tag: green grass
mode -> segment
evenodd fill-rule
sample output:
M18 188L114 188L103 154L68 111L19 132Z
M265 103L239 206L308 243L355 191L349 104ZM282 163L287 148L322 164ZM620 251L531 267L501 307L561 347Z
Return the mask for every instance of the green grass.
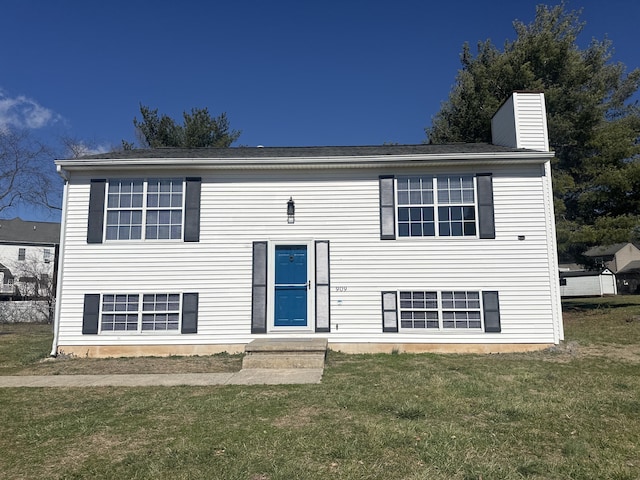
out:
M0 324L0 375L51 375L74 374L119 374L142 373L177 373L222 372L238 371L241 367L242 355L219 354L210 356L188 356L121 358L84 358L60 356L54 360L49 357L52 344L52 329L51 325L28 324Z
M611 299L577 300L565 303L566 344L544 352L502 355L346 355L330 352L321 385L50 389L0 389L0 478L96 479L330 479L640 479L640 319L640 297L620 297ZM12 347L4 345L9 334L0 335L0 372L38 371L37 353L48 354L51 333L15 334ZM131 359L109 362L114 369ZM225 358L212 358L209 363L225 362ZM155 359L171 365L173 359Z

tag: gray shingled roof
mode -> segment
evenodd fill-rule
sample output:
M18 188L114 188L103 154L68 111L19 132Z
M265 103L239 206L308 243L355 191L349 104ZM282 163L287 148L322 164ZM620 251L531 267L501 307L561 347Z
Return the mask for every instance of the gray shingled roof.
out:
M12 243L35 244L58 244L60 236L60 223L47 222L24 221L18 217L13 219L0 219L0 242Z
M4 278L5 284L8 279L12 279L15 277L14 276L8 268L4 265L0 263L0 272L4 273Z
M623 273L640 273L640 260L636 260L631 262L625 266L617 272L618 274Z
M103 153L81 157L81 159L117 159L140 158L210 158L214 159L245 158L296 158L360 156L409 155L420 155L492 153L526 152L531 150L506 147L484 143L458 143L456 144L434 145L429 144L409 145L351 146L282 147L242 147L220 148L172 148L138 149Z
M622 248L628 244L626 243L619 243L617 244L603 246L599 246L593 247L585 252L584 251L584 255L590 257L597 257L614 255Z

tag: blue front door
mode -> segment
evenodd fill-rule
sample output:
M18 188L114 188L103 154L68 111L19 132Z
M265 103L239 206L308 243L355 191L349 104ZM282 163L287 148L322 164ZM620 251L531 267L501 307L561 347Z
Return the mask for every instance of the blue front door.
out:
M307 297L308 281L307 258L307 245L275 245L275 304L274 327L307 327Z

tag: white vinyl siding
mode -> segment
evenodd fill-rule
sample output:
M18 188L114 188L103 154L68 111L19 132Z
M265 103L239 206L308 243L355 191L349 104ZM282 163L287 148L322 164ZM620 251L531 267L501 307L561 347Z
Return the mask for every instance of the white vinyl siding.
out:
M542 151L549 151L548 136L544 95L540 93L515 92L513 96L506 100L500 109L494 116L492 120L492 144Z
M251 335L252 251L253 241L284 242L330 240L331 332L321 334L333 342L554 343L556 312L550 285L549 250L554 248L547 233L549 205L543 201L543 192L550 187L542 165L490 165L476 169L452 167L385 169L245 170L197 171L202 177L199 243L143 242L111 242L101 245L86 244L90 181L104 171L84 176L73 173L69 183L61 302L60 345L109 344L217 344L246 343L255 337ZM380 240L379 175L448 176L492 172L495 210L495 239L441 237L390 242ZM83 296L90 288L94 291L138 294L142 284L147 292L199 291L198 332L194 337L171 333L152 338L141 335L114 337L81 335ZM380 292L387 291L499 291L502 333L487 333L473 329L390 333L382 333ZM287 202L290 197L296 202L295 224L287 223Z

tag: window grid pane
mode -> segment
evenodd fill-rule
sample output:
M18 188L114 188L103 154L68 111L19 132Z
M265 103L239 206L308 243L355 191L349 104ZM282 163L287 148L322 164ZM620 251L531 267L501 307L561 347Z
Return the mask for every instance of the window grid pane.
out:
M437 177L438 205L438 232L439 236L476 236L475 195L473 177L469 176L448 176L448 177Z
M429 291L400 291L400 324L401 328L423 329L428 328L439 328L439 318L437 296L437 292Z
M398 177L398 234L402 237L410 237L435 236L434 201L434 178L431 176Z
M142 179L123 179L119 180L110 180L108 188L107 199L106 230L106 240L134 240L141 239L142 227L143 183Z
M138 308L139 296L127 294L117 294L113 295L103 295L102 307L101 326L101 331L137 331L138 327Z
M179 294L144 294L143 299L142 331L160 331L179 330L180 297Z
M147 206L145 238L149 239L180 239L182 236L182 209L183 189L182 180L178 179L148 179Z
M443 328L448 329L481 329L481 309L479 292L475 291L442 291L442 308Z

